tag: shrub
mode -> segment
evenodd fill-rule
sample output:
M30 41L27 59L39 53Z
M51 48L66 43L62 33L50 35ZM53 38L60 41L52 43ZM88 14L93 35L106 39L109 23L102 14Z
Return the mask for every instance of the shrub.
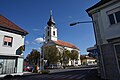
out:
M47 74L51 71L47 70L43 70L42 72L41 70L42 74Z
M34 73L38 73L38 66L35 65L33 72Z

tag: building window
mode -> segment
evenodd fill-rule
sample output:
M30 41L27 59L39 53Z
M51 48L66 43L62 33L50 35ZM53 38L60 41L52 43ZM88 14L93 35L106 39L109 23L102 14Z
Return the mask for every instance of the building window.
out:
M115 22L114 16L115 15L111 14L107 16L109 16L110 23L111 25L116 23Z
M116 16L117 23L120 22L120 11L119 11L115 13L115 18Z
M53 31L53 35L55 36L55 31Z
M110 22L111 26L113 24L116 24L120 22L120 11L113 13L108 15Z
M12 47L12 44L13 38L8 36L5 36L3 41L3 45L6 46Z

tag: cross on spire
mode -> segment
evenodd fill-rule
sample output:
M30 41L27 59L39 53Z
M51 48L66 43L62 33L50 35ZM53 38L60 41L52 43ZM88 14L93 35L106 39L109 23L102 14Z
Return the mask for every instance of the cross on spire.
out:
M52 17L52 10L50 10L50 14Z

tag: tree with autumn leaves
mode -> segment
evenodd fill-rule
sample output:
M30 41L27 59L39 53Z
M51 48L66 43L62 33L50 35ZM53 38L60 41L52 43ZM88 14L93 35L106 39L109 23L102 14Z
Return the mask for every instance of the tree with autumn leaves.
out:
M38 50L34 49L31 49L33 50L29 53L31 54L28 54L25 60L26 60L28 65L33 67L32 71L35 73L39 72L38 71L38 67L40 64L40 52Z

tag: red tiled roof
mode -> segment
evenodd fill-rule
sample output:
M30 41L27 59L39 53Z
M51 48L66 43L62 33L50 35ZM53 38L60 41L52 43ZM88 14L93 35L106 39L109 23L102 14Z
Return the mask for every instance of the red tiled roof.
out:
M11 29L13 31L18 31L25 34L28 34L28 32L24 30L12 22L6 18L4 16L0 15L0 27L2 27L6 29Z
M70 43L59 40L55 41L53 41L54 43L58 45L67 47L77 49L79 50L76 46Z

